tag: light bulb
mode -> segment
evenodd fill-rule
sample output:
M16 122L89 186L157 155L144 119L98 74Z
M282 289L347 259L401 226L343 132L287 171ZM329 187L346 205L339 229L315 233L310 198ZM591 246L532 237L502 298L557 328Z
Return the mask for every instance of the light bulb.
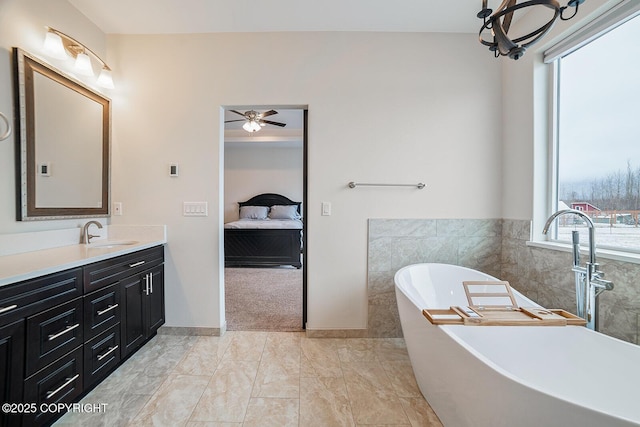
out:
M243 125L243 129L247 131L248 132L255 132L260 130L261 128L259 124L255 121L251 120L246 122Z
M114 85L111 71L105 68L103 68L97 80L97 84L102 87L109 89L114 89Z
M84 75L89 76L93 76L94 74L93 70L89 56L85 53L78 53L76 59L75 64L75 68L78 73Z
M46 36L43 48L45 53L49 56L58 59L62 60L67 59L68 56L63 45L62 38L57 34L50 31L46 33Z

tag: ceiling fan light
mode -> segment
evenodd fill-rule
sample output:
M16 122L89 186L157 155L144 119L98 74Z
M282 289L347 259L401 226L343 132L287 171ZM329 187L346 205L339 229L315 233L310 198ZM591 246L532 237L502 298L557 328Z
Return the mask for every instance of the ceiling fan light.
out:
M245 131L250 132L254 132L258 131L262 128L261 127L256 121L252 120L245 122L242 127Z

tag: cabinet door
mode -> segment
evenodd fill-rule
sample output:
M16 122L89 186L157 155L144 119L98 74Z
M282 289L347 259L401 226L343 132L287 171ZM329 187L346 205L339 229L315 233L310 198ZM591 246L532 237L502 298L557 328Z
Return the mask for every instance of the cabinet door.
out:
M24 320L20 321L0 327L0 399L2 403L18 403L23 402L22 393L23 392L24 350L25 331ZM20 425L20 414L8 414L1 410L0 415L0 426L5 427Z
M124 358L144 342L145 338L145 314L143 309L145 294L146 279L144 275L136 275L121 281L121 357Z
M148 323L146 329L146 334L147 338L155 334L160 326L164 324L165 320L164 293L164 274L163 266L159 266L148 272L146 277L149 282L148 296L146 294L146 302L148 306L147 313L148 311Z

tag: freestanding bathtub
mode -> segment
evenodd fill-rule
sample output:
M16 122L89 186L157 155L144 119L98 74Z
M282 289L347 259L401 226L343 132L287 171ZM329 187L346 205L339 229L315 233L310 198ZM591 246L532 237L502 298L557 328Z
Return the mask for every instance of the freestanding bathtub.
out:
M511 427L542 426L585 427L640 426L640 347L578 326L492 326L432 325L422 314L423 308L445 308L468 305L462 284L466 280L497 280L489 275L463 267L443 264L415 264L403 268L395 274L396 294L402 328L416 379L422 393L446 427ZM524 307L538 306L514 289L514 294L519 305Z

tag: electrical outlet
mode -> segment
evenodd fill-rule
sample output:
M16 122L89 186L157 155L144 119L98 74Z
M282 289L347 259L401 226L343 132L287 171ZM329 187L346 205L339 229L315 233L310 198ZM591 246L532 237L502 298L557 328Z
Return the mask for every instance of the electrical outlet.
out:
M113 213L111 213L115 216L119 216L123 215L123 211L122 202L114 202L113 205L113 210L112 208Z

